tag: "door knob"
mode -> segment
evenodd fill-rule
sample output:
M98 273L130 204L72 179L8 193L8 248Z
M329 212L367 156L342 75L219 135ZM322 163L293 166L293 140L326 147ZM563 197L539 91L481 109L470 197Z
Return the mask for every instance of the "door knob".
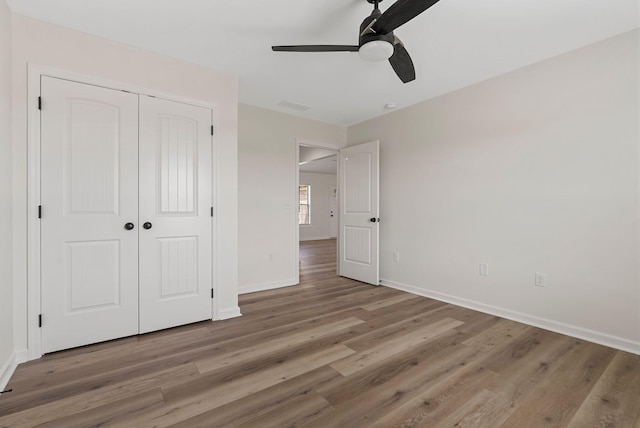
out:
M152 223L148 222L146 222L143 224L143 228L148 230L152 228Z
M376 218L374 217L373 217L368 220L373 223L377 222L376 221Z
M133 227L135 227L133 223L129 222L125 224L124 227L127 230L131 230L135 228Z

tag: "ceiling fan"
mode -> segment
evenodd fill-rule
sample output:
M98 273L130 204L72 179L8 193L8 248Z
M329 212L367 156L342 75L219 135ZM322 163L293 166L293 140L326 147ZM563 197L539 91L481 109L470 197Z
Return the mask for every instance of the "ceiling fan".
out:
M398 0L383 13L379 10L378 5L382 0L367 0L367 2L374 5L374 11L360 24L359 41L358 45L296 45L272 46L272 51L307 52L336 52L340 51L353 52L358 52L363 59L370 61L380 61L388 59L393 69L404 84L415 79L415 70L412 60L400 39L394 35L393 31L425 11L440 0Z

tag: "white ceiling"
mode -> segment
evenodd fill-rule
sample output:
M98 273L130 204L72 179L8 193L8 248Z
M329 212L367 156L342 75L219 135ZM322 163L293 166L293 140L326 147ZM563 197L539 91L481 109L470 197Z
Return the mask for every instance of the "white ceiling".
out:
M365 0L244 0L7 0L13 12L239 75L240 102L345 126L384 114L384 104L391 103L403 107L443 94L638 27L638 0L443 0L396 31L410 53L416 66L417 80L403 85L386 62L378 63L365 62L355 53L307 53L271 52L272 44L357 44L359 24L373 9ZM278 106L284 100L311 106L309 110L302 112ZM384 0L380 6L383 11L392 4L392 0Z

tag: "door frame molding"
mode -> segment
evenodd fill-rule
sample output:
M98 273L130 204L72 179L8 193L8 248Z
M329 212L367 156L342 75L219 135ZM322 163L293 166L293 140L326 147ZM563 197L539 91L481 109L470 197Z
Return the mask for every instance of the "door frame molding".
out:
M41 91L41 76L47 76L115 90L119 90L141 95L145 95L206 108L211 110L214 129L219 129L218 116L218 109L216 105L139 86L97 77L85 75L57 68L28 63L27 68L27 322L27 360L33 360L42 357L41 338L41 330L38 324L38 316L41 312L41 292L40 223L38 219L38 207L41 201L40 176L41 157L40 148L41 139L40 112L38 101ZM212 204L214 208L214 215L212 219L212 286L215 296L219 295L217 276L216 276L219 254L214 244L220 227L217 212L218 177L217 134L212 135ZM212 300L212 320L219 319L218 297Z

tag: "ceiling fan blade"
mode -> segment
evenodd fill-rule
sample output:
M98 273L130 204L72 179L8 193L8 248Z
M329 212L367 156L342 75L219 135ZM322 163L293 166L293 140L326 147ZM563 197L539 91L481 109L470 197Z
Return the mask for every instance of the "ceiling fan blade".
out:
M338 52L342 51L351 52L356 52L360 49L358 45L288 45L284 46L272 46L273 51L305 52Z
M403 83L407 83L415 79L415 70L414 65L408 52L400 40L396 36L394 44L394 53L389 59L390 64Z
M438 2L440 0L398 0L383 13L372 26L372 29L379 34L387 34L414 18Z

